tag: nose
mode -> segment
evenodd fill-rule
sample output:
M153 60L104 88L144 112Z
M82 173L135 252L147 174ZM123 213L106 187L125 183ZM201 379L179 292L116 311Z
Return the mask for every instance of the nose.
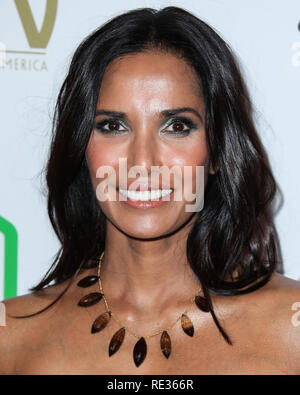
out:
M150 174L152 166L161 166L160 156L160 152L157 140L155 139L155 135L153 131L149 128L135 132L132 140L130 144L127 157L128 169L133 166L140 166L147 169L149 176Z

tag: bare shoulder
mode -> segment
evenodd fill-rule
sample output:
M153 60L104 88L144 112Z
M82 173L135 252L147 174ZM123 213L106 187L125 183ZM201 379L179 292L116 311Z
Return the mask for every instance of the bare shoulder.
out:
M282 317L283 319L289 317L291 318L291 313L295 311L300 308L300 281L295 280L282 275L278 273L274 273L270 280L268 284L261 288L260 292L254 293L254 297L255 297L263 304L267 304L265 305L271 307L275 310L274 312L272 308L272 315L276 315L276 310L278 313L278 318ZM292 322L290 318L289 323Z
M300 374L300 282L279 274L280 273L274 273L269 282L261 288L251 293L237 297L240 301L238 311L249 329L249 334L251 333L257 352L262 352L281 366L283 371L293 374Z
M269 329L274 333L274 337L278 342L277 355L278 359L282 357L286 359L286 365L289 369L288 371L296 374L300 374L300 281L294 280L276 273L271 280L270 283L265 292L268 306L270 306L269 313L266 317L271 324ZM272 324L272 319L275 322ZM279 350L282 354L280 355Z
M1 302L5 315L5 326L0 326L0 375L15 374L15 370L16 362L23 358L26 353L34 346L35 339L38 339L51 315L54 314L57 308L50 309L43 314L38 314L33 317L19 318L17 317L27 316L40 311L46 307L57 298L67 284L62 283L58 285L52 286L40 291L8 299Z

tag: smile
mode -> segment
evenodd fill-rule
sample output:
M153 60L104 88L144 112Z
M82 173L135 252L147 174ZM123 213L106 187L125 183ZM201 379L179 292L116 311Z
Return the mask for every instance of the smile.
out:
M125 197L130 199L131 200L142 201L146 201L158 199L171 194L173 190L171 189L159 189L148 191L150 190L140 191L132 191L123 189L119 189L119 193L123 195Z

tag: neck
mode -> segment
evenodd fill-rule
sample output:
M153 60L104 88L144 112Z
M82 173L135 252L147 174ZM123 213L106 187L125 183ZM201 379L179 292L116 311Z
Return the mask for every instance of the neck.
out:
M109 222L107 223L106 246L101 268L101 281L105 295L111 304L116 306L122 302L122 312L127 311L127 315L152 316L173 307L185 306L200 287L199 283L188 262L186 255L186 243L187 235L191 225L182 229L170 236L151 240L134 239L124 235Z

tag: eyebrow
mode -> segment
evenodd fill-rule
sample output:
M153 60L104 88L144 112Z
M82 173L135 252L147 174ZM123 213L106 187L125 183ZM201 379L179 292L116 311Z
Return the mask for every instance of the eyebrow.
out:
M127 119L127 117L125 113L123 112L118 112L110 110L96 110L95 116L101 115L105 115L119 118L123 119Z
M203 119L199 112L194 109L190 107L179 107L181 108L167 109L162 111L161 114L163 117L167 117L175 115L184 112L190 112L197 116L203 124ZM114 117L122 119L127 119L127 117L126 113L122 112L118 112L110 110L96 110L95 116L101 115L105 115Z
M184 112L190 112L197 116L203 124L203 120L202 117L199 112L194 109L190 107L181 107L179 108L170 109L164 110L161 112L161 114L166 117L171 116Z

